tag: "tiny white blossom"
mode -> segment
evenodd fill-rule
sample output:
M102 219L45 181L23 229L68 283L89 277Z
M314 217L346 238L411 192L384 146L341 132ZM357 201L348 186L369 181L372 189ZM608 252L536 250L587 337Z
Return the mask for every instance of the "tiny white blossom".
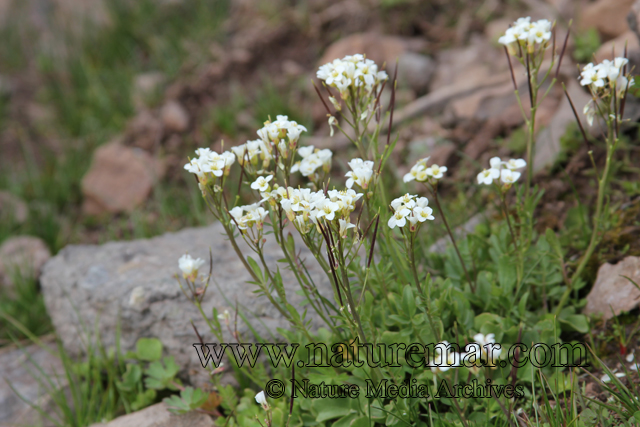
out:
M269 188L269 183L273 177L272 175L268 175L265 177L261 176L256 179L251 185L251 189L257 190L261 192L266 192Z
M491 185L493 182L493 180L500 178L500 171L497 169L492 168L488 169L485 169L481 172L478 174L477 179L479 184Z
M391 217L388 222L388 226L391 228L400 227L400 228L405 226L407 221L406 218L411 212L408 208L402 207L395 212Z
M351 224L348 220L339 219L339 224L340 228L339 230L340 236L345 239L347 235L347 231L351 228L356 228L355 224Z
M502 162L502 163L506 168L511 170L514 171L521 168L525 167L527 163L524 159L510 159L510 160L506 162Z
M262 406L262 408L266 411L270 409L269 405L266 400L266 397L264 391L260 391L262 392L257 393L255 397L256 402Z
M516 182L519 178L521 175L521 173L512 171L513 170L507 169L502 169L500 173L500 177L502 182L506 184L512 184Z
M447 167L445 166L439 166L434 164L426 169L426 174L431 177L437 180L441 179L443 177L443 173L447 171Z
M179 258L179 268L182 272L185 279L194 280L197 276L199 268L206 262L199 258L193 259L188 253Z

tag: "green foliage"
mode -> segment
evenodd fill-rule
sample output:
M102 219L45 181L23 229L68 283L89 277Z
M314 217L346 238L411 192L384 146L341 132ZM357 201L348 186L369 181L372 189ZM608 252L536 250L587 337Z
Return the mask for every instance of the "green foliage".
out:
M185 387L180 393L179 397L175 395L164 400L167 405L169 411L180 414L186 413L202 406L207 401L208 395L200 389L195 389L191 387Z
M43 296L40 291L37 281L30 272L14 269L14 271L9 271L13 287L0 285L0 345L10 342L12 338L29 338L24 331L35 336L42 336L52 331L52 325L45 306Z
M601 45L601 41L598 32L595 28L590 28L576 35L575 38L575 46L573 56L576 61L580 63L586 63L593 62L593 55Z
M147 376L145 379L145 385L147 388L159 390L167 388L173 390L178 390L175 377L181 368L174 361L173 357L165 357L162 362L158 360L151 363L146 371Z

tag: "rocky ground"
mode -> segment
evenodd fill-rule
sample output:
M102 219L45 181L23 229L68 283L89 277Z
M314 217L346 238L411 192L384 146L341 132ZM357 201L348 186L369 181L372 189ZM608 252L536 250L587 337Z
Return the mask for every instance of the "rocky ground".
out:
M189 192L193 183L181 167L196 147L241 143L251 138L268 114L287 114L306 125L310 132L301 142L332 149L340 159L351 153L347 138L329 137L326 113L309 82L319 65L357 51L386 66L390 75L398 67L396 127L400 126L394 173L400 178L418 159L430 155L432 162L449 167L452 184L442 189L454 207L467 204L465 214L484 211L474 194L473 177L492 157L523 153L522 121L504 51L495 42L514 19L522 15L557 19L557 44L570 32L566 53L557 74L580 111L590 96L577 82L578 66L594 54L597 62L626 50L637 70L640 64L639 3L632 0L529 0L513 3L499 0L441 1L426 2L358 0L265 3L242 0L230 1L215 37L207 39L204 51L194 40L183 40L184 62L169 71L148 63L131 73L123 96L129 109L104 119L102 127L81 116L77 128L66 115L63 104L51 97L51 78L62 79L61 86L76 81L69 70L57 74L28 55L46 48L55 61L66 62L80 46L61 37L63 27L71 31L75 40L87 37L83 21L99 31L109 31L121 23L103 1L31 0L19 6L0 0L0 32L11 36L12 49L25 50L24 59L2 53L0 65L0 166L5 170L0 181L0 217L5 224L0 235L0 282L5 296L15 294L11 271L17 266L38 278L45 306L67 351L80 353L76 316L88 324L98 321L102 338L112 344L117 313L127 320L122 337L124 350L132 348L138 336L166 336L165 348L185 367L182 376L197 384L194 355L179 345L184 334L192 336L188 321L197 317L173 280L177 257L186 250L205 259L208 246L226 268L216 279L221 287L210 294L206 309L232 307L231 292L269 326L279 325L278 316L252 295L216 225L186 230L146 240L131 240L210 222L202 205ZM640 156L635 124L640 117L640 101L632 98L627 105L627 138L618 158L618 180L612 183L611 202L620 206L621 217L603 241L604 250L590 266L595 283L587 298L586 313L604 313L603 321L613 317L604 307L613 306L615 314L638 311L640 292L627 281L612 278L623 274L640 280L640 189L637 184ZM594 197L588 149L578 136L573 113L559 83L538 110L535 183L547 190L540 205L539 230L574 228L582 214L579 201L589 207ZM212 425L207 417L177 422L160 404L144 410L156 415L130 415L105 426ZM2 383L0 387L0 424L13 425L26 412ZM0 349L1 374L19 372L15 347ZM190 2L164 0L161 9L182 11ZM38 396L36 384L20 384L27 396ZM26 23L18 34L12 30L11 15ZM522 71L515 66L521 92L526 93ZM177 198L187 199L182 211L171 206ZM602 147L594 147L595 163L602 163ZM133 241L92 245L113 239ZM608 334L606 322L595 333ZM68 175L59 175L58 169L69 166ZM88 92L101 90L95 80ZM70 191L58 193L63 181ZM345 175L336 167L336 178Z

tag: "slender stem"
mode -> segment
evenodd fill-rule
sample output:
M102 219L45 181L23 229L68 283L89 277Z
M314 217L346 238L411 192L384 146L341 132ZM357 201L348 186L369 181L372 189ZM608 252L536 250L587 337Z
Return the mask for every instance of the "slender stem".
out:
M455 238L450 228L445 215L440 204L438 196L437 187L434 187L433 193L436 206L444 223L455 250L460 261L465 274L467 280L471 288L473 293L475 293L476 287L475 282L471 280L470 276L466 267L466 265L457 246Z
M501 199L503 211L506 218L509 229L512 236L512 238L516 251L518 251L518 247L516 237L511 224L510 218L507 207L506 202L505 194L501 191Z
M409 241L409 246L407 249L410 255L410 263L414 279L421 299L422 299L431 329L437 341L440 342L440 338L439 329L435 327L434 321L432 315L430 305L430 297L425 298L425 296L422 290L418 276L417 271L415 260L415 233L411 233L411 237L408 239L404 239ZM427 284L427 289L429 289L431 285Z
M608 177L613 156L617 142L614 137L614 133L612 120L608 120L608 130L607 153L604 171L599 181L598 192L596 204L596 211L593 218L593 228L592 233L588 247L581 261L573 275L566 290L563 294L559 302L555 312L556 316L560 313L567 301L573 288L573 285L577 279L579 279L587 265L598 243L603 204L608 182Z

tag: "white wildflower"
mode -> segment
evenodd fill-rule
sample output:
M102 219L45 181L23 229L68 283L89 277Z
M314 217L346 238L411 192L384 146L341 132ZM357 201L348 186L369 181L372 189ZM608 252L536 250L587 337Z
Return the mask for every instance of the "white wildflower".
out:
M261 192L265 192L268 191L269 187L269 183L272 179L273 177L272 175L268 175L265 177L261 176L256 179L251 185L251 189L257 190Z
M178 259L179 265L179 269L182 271L184 279L193 280L197 277L199 268L204 265L205 261L199 258L193 259L188 253Z
M521 173L512 171L513 170L507 169L502 169L500 173L500 177L502 182L506 184L513 184L518 180L521 175Z
M257 403L261 405L264 410L266 411L270 409L269 405L266 400L265 392L263 391L262 391L255 395L255 399Z

